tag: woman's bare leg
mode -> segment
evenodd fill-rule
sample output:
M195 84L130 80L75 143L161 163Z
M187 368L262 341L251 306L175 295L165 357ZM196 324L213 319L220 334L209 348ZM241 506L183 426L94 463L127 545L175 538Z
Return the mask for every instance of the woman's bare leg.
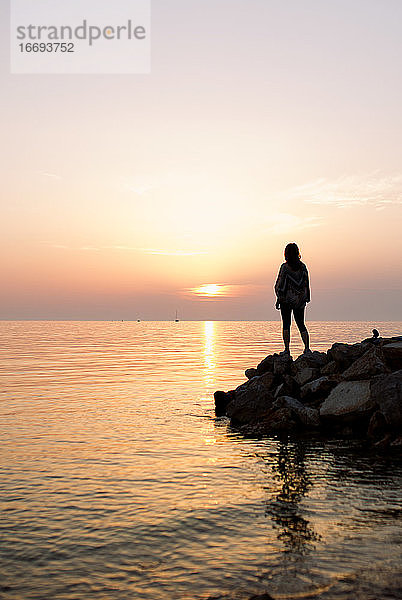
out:
M283 329L282 333L283 335L283 339L285 348L285 352L291 353L290 352L290 329Z
M305 346L304 351L306 351L306 353L309 349L309 334L307 330L306 328L306 330L301 332L300 334Z
M308 352L309 350L309 334L305 325L304 321L304 317L305 307L296 309L293 311L296 323L300 332L301 337L305 347L303 351Z

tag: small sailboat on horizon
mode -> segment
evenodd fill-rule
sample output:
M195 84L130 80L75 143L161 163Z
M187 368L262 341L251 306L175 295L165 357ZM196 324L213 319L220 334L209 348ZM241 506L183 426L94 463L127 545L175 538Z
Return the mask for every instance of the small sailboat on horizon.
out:
M178 312L176 308L175 321L175 322L179 322L178 316Z

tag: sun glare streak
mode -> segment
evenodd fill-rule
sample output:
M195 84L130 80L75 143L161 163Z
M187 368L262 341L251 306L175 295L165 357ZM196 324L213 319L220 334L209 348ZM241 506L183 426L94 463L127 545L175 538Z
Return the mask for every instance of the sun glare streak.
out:
M214 345L215 339L215 325L213 321L204 321L204 363L205 367L204 376L205 385L209 386L213 383L214 379L215 369L215 349Z

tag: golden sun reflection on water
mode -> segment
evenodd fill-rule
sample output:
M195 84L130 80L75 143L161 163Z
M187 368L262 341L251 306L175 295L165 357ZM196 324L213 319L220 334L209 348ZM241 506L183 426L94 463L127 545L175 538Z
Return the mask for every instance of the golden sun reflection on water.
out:
M206 385L209 386L214 383L216 366L215 361L215 325L213 321L205 321L204 324L204 380Z

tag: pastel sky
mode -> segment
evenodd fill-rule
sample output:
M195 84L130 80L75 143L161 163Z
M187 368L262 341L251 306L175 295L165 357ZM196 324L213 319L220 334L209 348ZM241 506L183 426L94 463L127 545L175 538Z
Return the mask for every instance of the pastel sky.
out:
M177 308L181 319L275 319L273 287L286 243L296 241L310 272L312 291L308 319L345 320L401 320L402 142L402 1L393 0L152 0L152 67L150 75L10 75L8 41L8 2L1 0L1 171L2 207L0 225L1 263L0 319L173 319Z

